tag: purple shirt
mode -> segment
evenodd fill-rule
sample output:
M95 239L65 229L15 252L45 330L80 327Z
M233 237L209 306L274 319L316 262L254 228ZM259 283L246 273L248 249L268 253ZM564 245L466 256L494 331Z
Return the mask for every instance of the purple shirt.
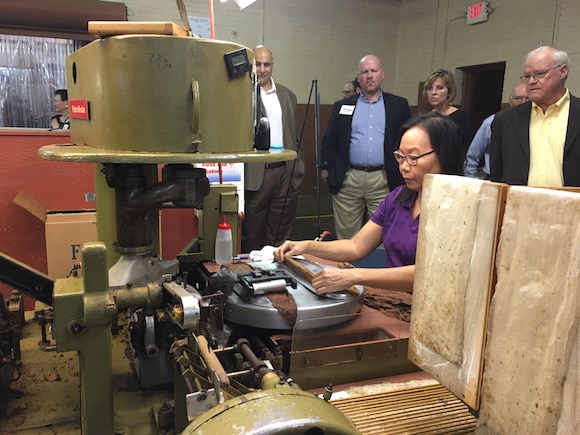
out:
M412 213L413 204L417 194L416 192L411 198L403 202L396 202L397 197L406 186L402 185L393 190L382 202L375 213L371 216L371 220L378 225L382 226L382 238L386 253L386 268L410 265L415 265L418 231L419 216L414 219Z

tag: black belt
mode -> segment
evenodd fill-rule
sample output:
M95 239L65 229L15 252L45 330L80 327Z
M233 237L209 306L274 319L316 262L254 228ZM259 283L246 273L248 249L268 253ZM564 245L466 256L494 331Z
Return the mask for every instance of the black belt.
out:
M278 162L266 163L265 166L266 169L273 169L281 167L286 166L286 162L284 161L280 162Z
M360 170L366 172L373 172L378 171L384 169L384 166L382 166L356 165L350 164L349 167L353 169Z

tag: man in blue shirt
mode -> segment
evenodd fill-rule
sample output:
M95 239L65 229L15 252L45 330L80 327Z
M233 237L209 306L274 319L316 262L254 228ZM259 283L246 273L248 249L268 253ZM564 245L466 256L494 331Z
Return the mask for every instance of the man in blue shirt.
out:
M469 177L489 179L490 175L490 163L489 148L491 141L491 125L496 115L493 114L485 119L476 133L469 147L466 158L464 175ZM513 107L528 101L526 90L526 85L523 83L519 83L512 88L509 98L509 106ZM484 160L483 173L478 172L479 165L483 156Z
M387 194L403 182L397 163L392 154L397 149L399 129L411 116L407 100L382 91L381 87L385 74L379 58L373 55L366 55L359 63L357 78L361 87L361 93L336 102L322 145L321 178L327 182L332 196L336 237L340 239L351 239L363 225L366 216L372 215Z

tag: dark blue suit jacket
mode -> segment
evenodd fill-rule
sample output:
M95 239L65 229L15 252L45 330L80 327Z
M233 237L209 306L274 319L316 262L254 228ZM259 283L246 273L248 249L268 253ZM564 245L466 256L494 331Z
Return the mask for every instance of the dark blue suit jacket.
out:
M322 142L321 167L327 169L329 173L327 182L331 194L337 194L343 183L349 164L349 151L352 128L351 124L353 115L339 115L340 110L343 105L356 105L358 98L358 94L334 103L332 115ZM384 141L385 169L390 191L403 183L397 163L392 154L398 148L399 132L401 127L411 116L407 99L383 92L383 99L387 118Z
M527 185L530 161L530 151L529 134L530 118L532 103L528 102L497 113L492 124L492 133L490 147L490 177L492 181L502 182L512 185ZM564 186L580 186L580 98L570 95L570 110L564 148L563 163Z

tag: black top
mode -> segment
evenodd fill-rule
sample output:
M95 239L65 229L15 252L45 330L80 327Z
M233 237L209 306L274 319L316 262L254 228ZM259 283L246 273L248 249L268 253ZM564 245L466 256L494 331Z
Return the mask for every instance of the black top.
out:
M58 114L60 115L56 115L51 118L51 127L52 125L52 120L56 120L57 121L59 126L58 129L66 129L64 130L70 129L70 120L69 118L63 119L62 115ZM57 129L55 128L51 128L51 130Z
M465 111L461 109L457 109L457 110L448 116L459 126L464 140L464 145L466 151L471 143L472 136L471 138L471 125L470 118L469 114Z

